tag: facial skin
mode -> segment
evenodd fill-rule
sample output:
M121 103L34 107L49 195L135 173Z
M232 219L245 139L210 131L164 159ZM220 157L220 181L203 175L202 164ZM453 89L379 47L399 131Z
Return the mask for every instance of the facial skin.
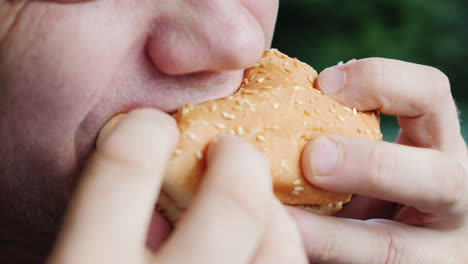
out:
M185 103L196 103L228 95L235 91L240 83L243 69L253 64L271 43L279 1L265 0L179 0L175 1L157 0L130 0L126 1L108 0L71 2L61 1L1 1L0 3L0 132L0 210L2 221L13 224L18 230L26 228L32 238L39 229L46 240L55 232L81 167L94 147L96 135L105 121L117 113L143 107L156 108L166 112L172 112Z
M390 59L370 58L326 69L320 73L317 83L320 90L337 101L362 111L375 110L398 117L400 132L396 143L371 141L328 135L313 139L304 150L301 161L305 180L324 189L357 194L340 214L348 219L316 215L291 207L288 214L273 195L269 165L263 154L237 137L220 137L207 148L207 166L199 193L175 231L162 243L168 232L168 226L153 212L166 161L174 151L178 135L174 120L168 114L187 102L194 103L228 95L238 87L243 69L254 63L271 41L278 2L270 0L140 0L50 1L0 0L0 263L4 254L15 262L33 263L49 254L49 263L419 263L467 263L468 207L468 155L447 76L435 68ZM95 140L100 127L114 114L131 111L96 148ZM61 225L60 221L73 191L73 196ZM62 226L55 244L53 240L59 226Z

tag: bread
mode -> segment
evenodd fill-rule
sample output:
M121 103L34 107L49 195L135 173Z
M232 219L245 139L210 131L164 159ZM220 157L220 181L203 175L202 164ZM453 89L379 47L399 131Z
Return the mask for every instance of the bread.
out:
M176 222L190 204L195 194L204 170L204 151L210 141L220 134L234 134L252 143L267 156L271 165L275 196L284 204L292 205L321 214L333 214L340 210L343 204L350 201L352 194L336 193L317 188L304 180L300 165L302 151L308 141L322 134L335 134L353 137L380 140L382 136L379 125L379 116L374 112L361 112L342 105L315 88L317 72L308 65L285 55L276 50L267 50L256 64L245 71L242 83L238 91L229 97L206 102L196 105L189 104L182 107L174 115L181 133L179 144L173 156L169 162L158 204L159 208L172 223Z
M314 87L317 73L314 69L296 59L290 58L276 50L267 50L259 62L245 72L243 81L238 91L229 97L193 105L189 104L182 107L174 116L178 123L181 134L179 145L168 166L159 203L159 206L171 221L177 221L194 196L204 169L204 151L209 142L218 135L228 133L236 135L252 143L267 156L271 163L275 194L282 203L297 206L323 214L332 214L341 209L342 205L350 201L352 195L326 191L308 184L303 178L300 166L300 159L302 151L308 141L322 134L336 134L360 138L381 139L378 114L371 112L363 113L342 105L328 97Z

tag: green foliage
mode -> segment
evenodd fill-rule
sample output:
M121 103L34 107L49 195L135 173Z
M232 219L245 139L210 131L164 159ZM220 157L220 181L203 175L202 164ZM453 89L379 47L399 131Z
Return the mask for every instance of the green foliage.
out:
M465 65L468 60L468 51L465 47L468 42L468 0L391 0L362 0L358 1L346 0L282 0L280 4L280 10L275 38L273 46L278 48L291 56L297 57L307 62L319 71L342 60L346 61L353 58L376 57L382 57L398 59L437 67L448 75L452 83L452 87L458 100L468 99L468 91L465 87L468 82L468 72Z

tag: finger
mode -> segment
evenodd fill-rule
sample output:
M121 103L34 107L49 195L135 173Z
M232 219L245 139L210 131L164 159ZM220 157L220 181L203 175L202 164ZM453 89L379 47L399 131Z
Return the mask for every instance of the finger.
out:
M207 151L207 170L200 187L199 193L184 217L178 225L174 233L156 256L156 260L162 263L184 263L188 258L192 264L204 263L248 263L254 254L263 235L272 211L273 197L270 169L266 158L256 149L252 145L232 136L224 136L210 145Z
M434 68L395 60L376 58L370 58L326 69L319 75L318 86L329 95L340 102L362 110L379 110L386 114L399 116L399 123L406 137L418 146L436 149L465 157L466 153L466 148L460 132L460 127L456 107L450 91L450 84L447 77L441 72Z
M350 192L413 206L425 212L439 212L457 214L466 212L466 193L467 189L466 174L466 168L457 160L445 154L435 150L417 148L383 142L337 136L323 136L316 139L306 146L302 159L303 169L306 179L313 184L328 190L340 192Z
M133 111L124 117L111 131L105 130L107 135L102 136L95 152L87 166L69 208L56 250L57 258L67 263L66 259L79 257L82 263L134 263L143 256L147 232L154 206L159 190L165 164L175 148L178 132L173 119L169 116L155 110L146 109Z
M285 264L293 263L295 264L308 263L300 235L295 223L290 215L286 211L284 206L279 203L280 202L275 200L274 213L259 247L253 261L249 263L256 264L268 264L272 263Z
M372 220L364 221L323 216L310 213L303 210L290 207L290 212L296 221L301 233L307 255L312 262L323 263L447 263L447 253L452 251L447 236L443 236L435 231L406 225L386 220Z
M149 249L154 252L158 250L166 239L168 238L172 230L172 228L170 224L160 212L155 209L148 228L148 234L146 244Z

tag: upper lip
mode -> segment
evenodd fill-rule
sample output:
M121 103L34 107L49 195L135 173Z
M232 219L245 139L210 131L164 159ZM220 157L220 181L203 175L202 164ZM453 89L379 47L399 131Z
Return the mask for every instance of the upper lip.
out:
M163 86L154 89L159 89L159 94L150 97L131 98L134 100L127 100L109 107L103 107L104 104L96 103L96 107L100 108L105 111L93 111L89 112L87 117L83 120L79 127L75 136L75 147L78 157L81 156L80 153L85 155L91 151L94 143L101 127L111 118L117 114L124 113L140 108L154 108L169 114L174 114L182 106L188 103L198 104L207 101L213 100L231 95L237 90L240 85L242 78L234 73L224 75L212 75L215 81L203 81L202 84L213 85L225 85L229 82L232 82L232 86L228 84L224 89L202 89L202 88L190 90L191 88L186 84L182 87L172 87L175 83L171 81L166 82ZM164 98L171 98L171 101L157 100L157 97ZM199 83L197 87L201 87ZM124 99L127 95L123 95Z

